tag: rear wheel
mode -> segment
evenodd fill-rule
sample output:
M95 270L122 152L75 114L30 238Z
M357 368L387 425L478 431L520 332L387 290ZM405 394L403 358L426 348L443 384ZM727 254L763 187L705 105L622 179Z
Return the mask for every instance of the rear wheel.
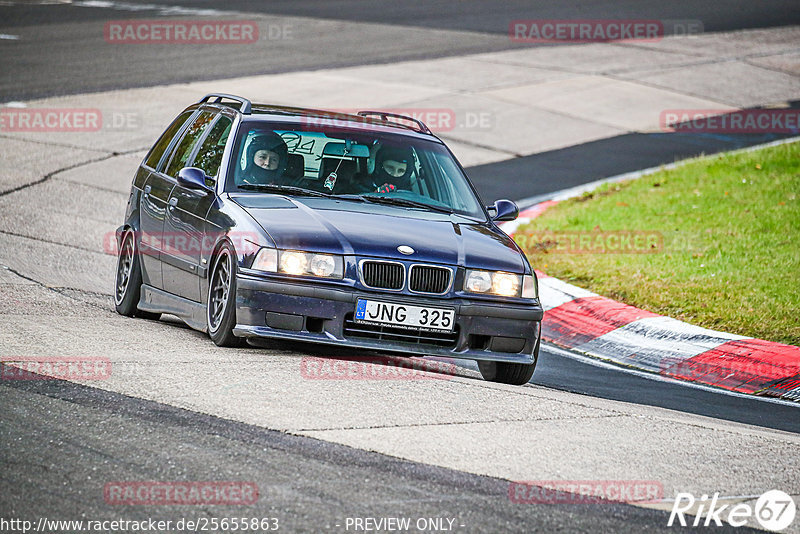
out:
M481 374L484 380L512 385L523 385L529 382L534 372L538 360L539 344L538 339L533 355L535 360L530 364L525 364L504 362L482 361L477 362Z
M132 231L127 231L123 237L118 256L117 268L115 284L115 308L118 313L127 316L133 316L136 310L141 284L141 273L136 256L134 235Z
M233 347L241 345L242 339L234 336L233 332L236 322L235 304L236 284L236 269L235 254L232 247L228 243L224 243L218 252L213 263L209 286L207 309L207 323L209 335L216 345L226 347Z
M138 310L137 305L139 301L142 282L141 268L136 250L135 235L132 230L128 230L123 237L118 257L114 296L115 300L115 308L118 313L127 316L134 316L146 319L158 320L162 314Z

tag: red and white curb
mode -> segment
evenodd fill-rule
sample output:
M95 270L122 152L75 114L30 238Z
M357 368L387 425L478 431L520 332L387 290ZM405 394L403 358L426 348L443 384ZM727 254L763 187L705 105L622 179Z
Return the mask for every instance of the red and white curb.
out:
M604 360L669 377L719 387L732 391L800 401L800 347L792 346L703 328L615 301L537 271L540 300L545 311L542 327L543 340L598 359ZM519 226L538 216L559 201L549 200L522 211L516 221L501 226L511 237Z

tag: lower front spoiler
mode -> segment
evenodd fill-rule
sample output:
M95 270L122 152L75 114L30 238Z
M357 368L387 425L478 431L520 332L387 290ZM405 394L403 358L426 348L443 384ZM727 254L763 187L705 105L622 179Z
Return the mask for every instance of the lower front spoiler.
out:
M237 281L237 324L233 331L236 336L248 338L275 338L410 355L426 355L465 359L530 364L535 362L541 329L542 308L538 306L492 305L460 299L444 301L440 299L425 299L362 293L351 289L347 290L284 282L274 282L240 275ZM345 332L345 320L350 320L358 297L381 298L405 301L410 304L455 307L458 336L450 346L441 346L355 336ZM495 339L504 341L515 340L518 345L509 352L492 350L493 345L503 346L503 342L495 343Z

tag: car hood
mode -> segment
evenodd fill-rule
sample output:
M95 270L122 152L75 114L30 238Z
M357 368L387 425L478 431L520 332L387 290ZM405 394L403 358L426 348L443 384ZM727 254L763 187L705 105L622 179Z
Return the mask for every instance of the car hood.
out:
M278 248L385 258L463 266L471 268L508 271L522 273L525 269L522 257L515 244L507 235L485 224L479 224L456 215L389 206L319 198L301 198L244 194L231 196L265 229ZM411 246L415 252L410 255L402 255L396 248L401 245Z

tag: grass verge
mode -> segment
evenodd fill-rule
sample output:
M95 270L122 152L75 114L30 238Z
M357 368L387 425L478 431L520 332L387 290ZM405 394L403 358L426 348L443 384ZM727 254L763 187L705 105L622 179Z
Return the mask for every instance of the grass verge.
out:
M605 185L592 192L554 206L530 224L519 227L514 238L527 253L532 265L548 274L622 302L708 328L800 346L800 158L800 142L743 153L715 155L632 181Z

